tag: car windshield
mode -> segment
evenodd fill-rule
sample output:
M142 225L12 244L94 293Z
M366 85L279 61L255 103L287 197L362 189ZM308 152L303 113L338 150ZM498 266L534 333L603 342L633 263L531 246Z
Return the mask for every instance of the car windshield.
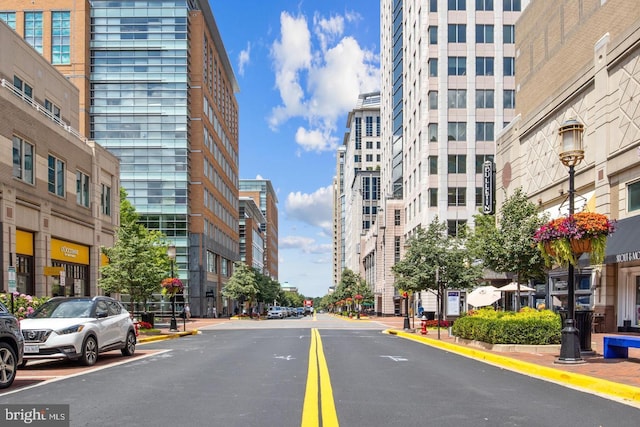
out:
M29 317L34 318L76 318L89 317L90 315L93 302L90 300L81 300L50 300L41 306Z

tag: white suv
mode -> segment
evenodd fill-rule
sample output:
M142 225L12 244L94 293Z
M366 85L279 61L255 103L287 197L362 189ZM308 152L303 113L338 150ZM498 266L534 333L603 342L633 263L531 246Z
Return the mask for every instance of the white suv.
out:
M136 341L135 329L129 313L119 301L108 297L97 296L95 297L56 297L49 300L20 322L23 336L25 340L24 351L24 361L36 359L65 359L78 360L83 364L89 366L95 364L99 353L114 350L120 350L124 356L131 356L135 353Z
M284 308L278 306L274 306L269 308L267 315L267 319L280 318L280 319L286 317L286 312Z

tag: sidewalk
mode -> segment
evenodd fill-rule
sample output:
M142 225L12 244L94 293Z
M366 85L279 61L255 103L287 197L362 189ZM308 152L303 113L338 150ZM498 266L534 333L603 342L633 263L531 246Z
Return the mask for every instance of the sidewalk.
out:
M568 385L598 394L604 394L633 404L640 407L640 349L629 348L629 359L604 359L602 353L604 336L618 335L614 333L592 333L592 345L593 355L583 355L584 364L558 364L559 347L549 352L499 351L482 349L467 343L457 343L455 337L449 337L448 328L441 328L439 340L437 330L431 328L424 337L420 332L420 319L410 319L411 330L403 331L404 317L371 317L367 320L341 319L350 322L377 322L385 332L407 339L413 340L448 351L532 376ZM186 333L183 329L182 318L178 322L179 332L169 332L167 327L160 326L163 335L153 336L139 336L139 342L146 342L158 339L176 338L181 336L195 334L199 328L220 323L251 320L233 320L229 318L193 318L186 322Z

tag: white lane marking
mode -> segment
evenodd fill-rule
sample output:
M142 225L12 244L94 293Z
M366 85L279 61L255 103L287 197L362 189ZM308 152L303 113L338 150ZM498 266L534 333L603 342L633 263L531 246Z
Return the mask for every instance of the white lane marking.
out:
M392 359L390 360L397 362L407 361L409 360L401 356L382 355L380 357Z

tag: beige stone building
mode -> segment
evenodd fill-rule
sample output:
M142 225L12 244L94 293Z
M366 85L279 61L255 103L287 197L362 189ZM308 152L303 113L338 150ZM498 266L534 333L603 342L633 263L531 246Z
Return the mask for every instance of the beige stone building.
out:
M3 119L0 123L0 228L2 232L0 241L1 289L6 292L10 289L8 270L15 270L15 291L37 296L70 295L95 295L100 293L97 287L98 270L102 261L100 246L112 246L119 217L119 163L116 157L80 133L79 89L4 23L0 21L0 115Z
M603 265L590 265L586 255L581 258L580 268L576 269L576 309L591 309L604 316L603 330L640 330L640 107L640 2L629 0L581 0L569 2L540 0L531 2L516 24L516 118L498 138L496 157L497 207L517 188L522 187L531 200L552 217L567 214L569 183L568 169L559 161L560 142L559 129L564 122L573 118L584 125L584 159L575 168L575 193L576 211L586 209L608 215L617 221L617 231L608 239L606 257ZM550 271L547 282L536 284L540 301L555 307L563 306L567 297L567 270L557 268Z

